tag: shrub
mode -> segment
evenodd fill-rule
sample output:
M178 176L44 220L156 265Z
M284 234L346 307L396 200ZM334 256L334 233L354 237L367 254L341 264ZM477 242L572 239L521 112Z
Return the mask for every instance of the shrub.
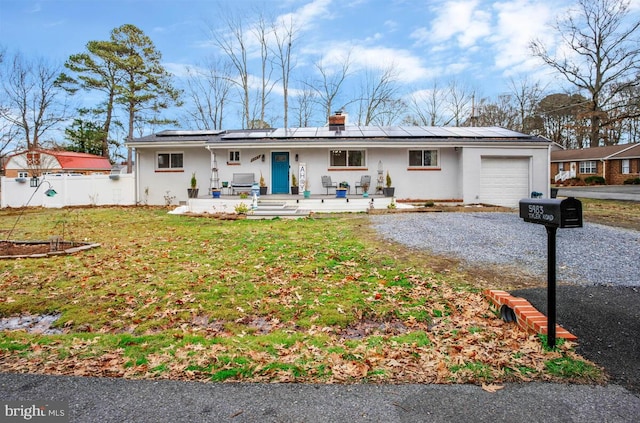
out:
M640 177L636 177L638 178L630 178L624 181L623 184L628 185L640 185Z
M584 186L585 184L583 180L579 178L570 178L565 181L564 184L568 186Z
M601 176L593 175L585 178L585 183L588 185L602 185L606 184L606 183L605 179Z
M246 215L248 213L249 209L248 205L243 202L236 204L236 206L234 208L236 213L239 214L244 214Z

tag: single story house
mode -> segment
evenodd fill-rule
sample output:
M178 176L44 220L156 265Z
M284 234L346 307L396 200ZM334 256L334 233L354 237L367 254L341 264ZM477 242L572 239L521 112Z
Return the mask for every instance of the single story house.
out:
M111 170L112 166L108 159L97 155L59 150L31 149L9 156L4 167L4 176L8 178L30 178L34 176L38 177L43 175L52 173L75 174L109 174Z
M581 149L565 150L555 150L551 152L550 178L552 182L560 182L572 178L584 179L590 176L602 176L609 185L621 185L627 180L640 177L640 143L634 143Z
M386 185L388 172L397 200L448 201L470 204L490 204L516 207L519 199L529 197L534 190L549 196L549 158L551 142L546 139L496 127L403 127L351 126L346 124L346 115L333 115L328 125L323 127L287 128L251 130L186 131L170 130L134 139L126 144L135 151L136 197L138 202L163 205L168 198L178 202L187 202L191 176L196 176L200 197L211 197L210 189L232 184L235 175L250 174L256 183L263 177L268 194L290 194L292 174L296 176L301 196L305 186L314 194L334 194L322 184L323 176L329 176L333 184L349 183L351 195L364 175L371 177L370 194L377 194ZM222 195L233 194L228 188Z

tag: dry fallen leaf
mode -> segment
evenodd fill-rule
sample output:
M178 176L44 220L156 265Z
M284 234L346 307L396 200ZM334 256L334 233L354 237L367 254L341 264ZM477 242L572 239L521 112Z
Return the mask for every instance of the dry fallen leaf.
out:
M488 384L482 384L482 389L487 392L491 393L495 393L495 392L504 388L504 385Z

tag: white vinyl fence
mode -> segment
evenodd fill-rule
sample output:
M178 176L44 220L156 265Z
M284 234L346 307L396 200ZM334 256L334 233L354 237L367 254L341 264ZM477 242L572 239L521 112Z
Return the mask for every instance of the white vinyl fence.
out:
M29 177L25 179L0 177L0 208L29 206L58 207L88 205L135 205L135 174L105 175L63 175L48 175L39 178L40 187L36 188L31 186ZM47 191L51 188L57 193L52 196L46 196Z

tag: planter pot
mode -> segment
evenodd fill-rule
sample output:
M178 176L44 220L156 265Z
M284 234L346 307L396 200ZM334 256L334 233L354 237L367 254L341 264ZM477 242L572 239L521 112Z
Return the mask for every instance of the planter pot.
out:
M221 192L220 190L212 190L212 197L215 198L220 198Z
M551 188L550 190L550 194L551 198L557 198L558 190L558 188Z
M119 180L120 176L121 175L115 174L110 174L109 177L109 179L114 180Z
M267 195L267 193L268 187L264 186L265 187L261 186L259 189L260 196L261 195Z
M27 179L22 177L17 177L16 179L15 177L15 181L19 183L26 183Z
M395 188L393 187L389 187L387 188L383 188L383 193L385 197L392 197L394 196Z
M299 195L299 187L295 186L292 186L291 189L291 194L294 195Z
M303 193L304 198L310 198L311 192L307 190L306 189Z
M368 192L364 192L363 194L363 198L368 198L369 196Z
M346 198L347 189L338 189L340 188L336 189L336 198Z
M199 189L197 188L194 189L190 188L188 190L188 198L196 198L198 197L198 193Z

